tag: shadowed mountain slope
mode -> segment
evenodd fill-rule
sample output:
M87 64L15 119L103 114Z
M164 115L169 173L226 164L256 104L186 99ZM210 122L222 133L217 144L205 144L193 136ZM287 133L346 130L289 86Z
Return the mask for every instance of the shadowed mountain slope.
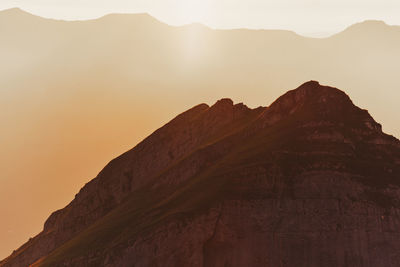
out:
M52 214L45 224L44 230L2 262L0 266L25 266L35 262L35 266L280 266L396 266L400 258L397 248L400 244L400 235L397 227L400 223L400 141L382 132L381 127L366 111L355 106L343 91L311 81L283 95L266 108L249 109L243 104L234 105L230 99L222 99L211 107L201 104L178 116L135 147L109 163L96 178L87 184L67 207Z

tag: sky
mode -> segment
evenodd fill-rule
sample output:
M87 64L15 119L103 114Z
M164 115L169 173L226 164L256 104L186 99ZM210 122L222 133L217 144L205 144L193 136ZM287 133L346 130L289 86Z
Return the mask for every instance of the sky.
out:
M79 20L96 18L109 13L148 13L166 23L173 25L179 25L198 22L213 28L223 28L288 29L307 36L327 36L341 31L348 26L357 22L371 19L384 21L389 24L400 25L400 0L395 0L0 0L0 10L16 7L21 8L36 15L51 18L69 20Z

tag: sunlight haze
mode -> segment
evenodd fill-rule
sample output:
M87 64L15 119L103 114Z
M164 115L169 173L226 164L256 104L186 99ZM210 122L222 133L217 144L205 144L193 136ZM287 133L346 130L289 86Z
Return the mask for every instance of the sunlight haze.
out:
M358 22L371 19L384 21L389 24L400 25L400 2L393 0L345 0L327 0L323 1L311 0L271 0L267 1L255 0L242 1L238 0L229 1L225 0L163 0L149 1L139 0L129 1L125 0L103 1L88 0L84 1L74 0L70 1L64 0L2 0L0 4L0 9L19 7L33 14L49 18L68 20L80 20L100 17L109 13L148 13L166 23L173 25L188 24L198 22L213 28L222 28L287 29L306 36L323 37L339 32L349 25Z

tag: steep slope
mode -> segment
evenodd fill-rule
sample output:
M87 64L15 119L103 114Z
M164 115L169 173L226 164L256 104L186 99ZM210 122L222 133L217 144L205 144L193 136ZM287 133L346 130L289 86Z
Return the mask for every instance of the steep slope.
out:
M23 266L35 262L34 266L202 266L396 266L400 258L397 248L400 244L399 226L400 174L400 141L383 133L380 126L366 111L355 106L344 92L312 81L282 95L269 107L252 110L241 104L235 105L228 99L221 100L211 107L199 105L177 117L134 148L111 162L97 177L83 188L70 205L52 215L47 221L43 232L12 254L0 266Z
M45 224L43 232L36 237L32 239L19 250L11 255L11 259L17 257L16 266L26 266L33 260L45 255L80 231L88 226L121 203L129 194L151 183L157 175L173 164L202 146L215 141L243 127L262 111L262 109L251 110L242 104L233 105L232 101L228 99L222 99L210 108L203 103L180 115L163 127L158 130L134 148L114 160L102 170L96 178L87 184L67 207L52 214Z

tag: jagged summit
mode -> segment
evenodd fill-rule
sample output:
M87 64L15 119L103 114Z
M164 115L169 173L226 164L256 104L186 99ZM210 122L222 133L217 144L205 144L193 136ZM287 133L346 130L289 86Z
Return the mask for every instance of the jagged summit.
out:
M303 84L296 89L289 91L285 94L278 98L271 106L272 109L275 106L284 106L290 110L290 112L293 112L301 107L308 108L320 109L324 109L328 110L334 105L336 109L343 108L355 107L348 95L342 91L338 89L333 87L320 85L320 83L316 81L310 81Z
M381 132L381 125L374 120L366 110L361 109L354 105L350 98L345 92L333 87L320 85L318 81L310 81L303 84L297 88L286 93L280 97L268 107L262 115L264 125L271 125L279 121L290 117L295 118L299 121L308 122L312 121L319 122L328 122L347 127L360 129L367 128L374 131Z
M307 103L316 102L325 102L329 100L333 101L337 101L339 100L343 101L347 101L350 105L351 101L350 98L342 91L336 88L327 86L320 85L318 81L311 80L303 84L297 88L288 92L277 99L275 103L279 102L287 98L292 98L297 102L309 102Z
M247 106L243 105L243 103L235 104L234 103L230 98L223 98L219 100L214 104L210 108L211 111L224 112L235 109L242 108L250 110Z
M213 105L216 106L223 105L230 106L234 105L234 103L232 99L228 98L223 98L219 100Z

